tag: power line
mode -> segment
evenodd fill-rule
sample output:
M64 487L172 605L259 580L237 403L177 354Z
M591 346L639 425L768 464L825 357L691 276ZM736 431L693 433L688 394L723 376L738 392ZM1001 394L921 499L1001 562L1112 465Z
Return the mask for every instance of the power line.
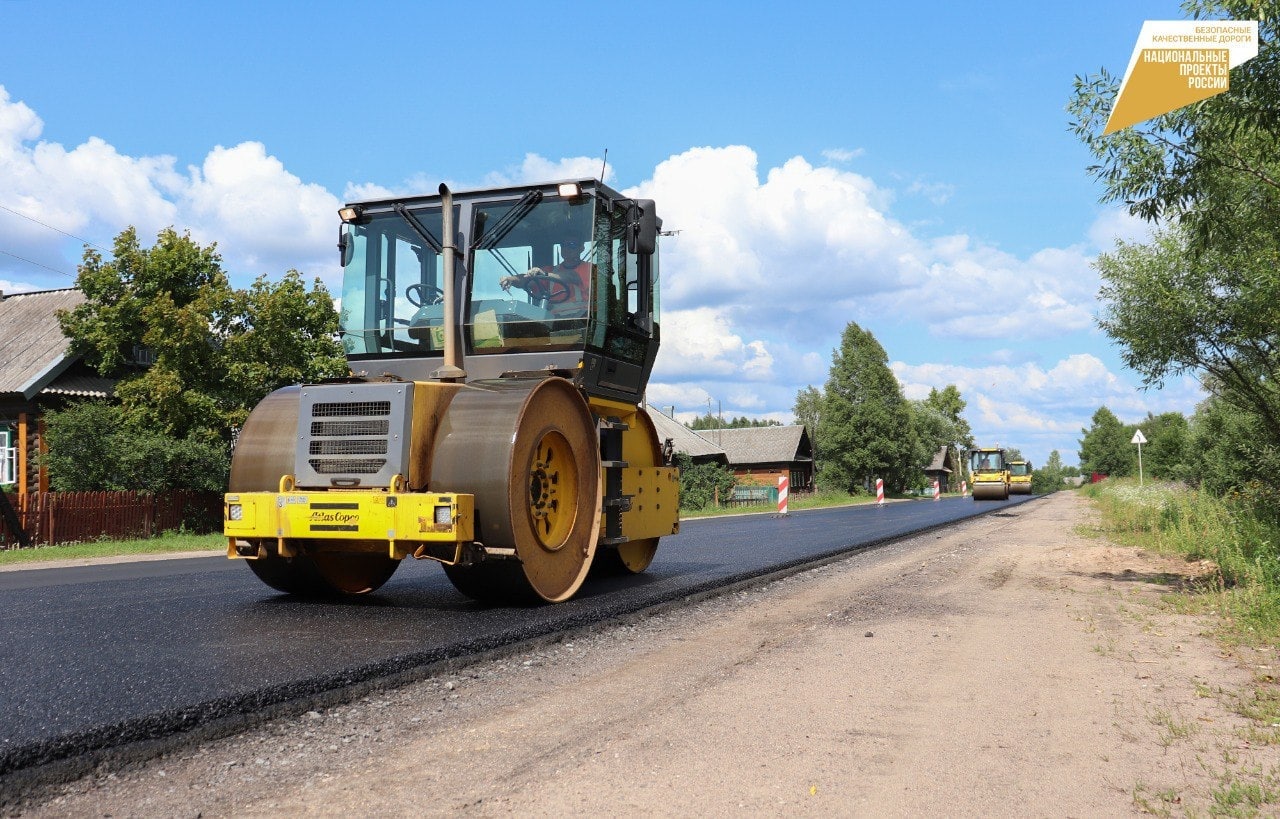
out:
M60 229L1 204L0 209L30 221L87 245L105 253L112 253L90 241Z
M74 278L72 275L44 264L10 252L0 249L0 253L22 261L51 271L70 278Z

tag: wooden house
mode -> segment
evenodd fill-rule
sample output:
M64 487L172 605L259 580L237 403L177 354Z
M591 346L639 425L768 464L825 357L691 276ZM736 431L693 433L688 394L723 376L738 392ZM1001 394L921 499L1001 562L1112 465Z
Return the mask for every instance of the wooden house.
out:
M38 456L45 448L43 414L50 409L58 409L75 400L111 398L115 381L100 377L69 351L70 341L64 336L56 316L57 310L69 310L84 302L83 294L76 288L67 289L0 294L0 484L12 485L17 493L48 490L47 475L38 462Z
M703 430L699 434L709 441L722 448L735 475L743 482L776 486L778 477L787 475L791 492L809 492L814 490L814 464L812 443L804 425L787 425L728 429Z

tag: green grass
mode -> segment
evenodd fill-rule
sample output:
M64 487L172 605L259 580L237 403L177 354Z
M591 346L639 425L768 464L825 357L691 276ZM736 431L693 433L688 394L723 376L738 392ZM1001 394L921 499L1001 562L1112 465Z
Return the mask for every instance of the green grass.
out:
M1209 569L1192 591L1191 599L1178 607L1204 609L1219 616L1220 634L1228 643L1244 645L1273 645L1280 641L1280 528L1242 503L1233 503L1207 493L1172 484L1150 483L1140 487L1132 481L1111 480L1089 487L1085 493L1094 498L1102 514L1102 533L1114 542L1146 548L1163 554L1178 555Z
M171 532L152 539L122 540L109 540L21 549L0 550L0 566L36 562L132 555L175 553L225 548L226 540L221 534L197 535L180 532Z

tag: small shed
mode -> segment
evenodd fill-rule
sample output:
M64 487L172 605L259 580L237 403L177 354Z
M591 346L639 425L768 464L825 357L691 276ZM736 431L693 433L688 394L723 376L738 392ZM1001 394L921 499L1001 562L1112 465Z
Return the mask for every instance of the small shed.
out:
M943 446L936 452L930 464L923 470L930 485L936 480L942 490L954 490L958 488L959 471L955 462L953 449L948 446Z

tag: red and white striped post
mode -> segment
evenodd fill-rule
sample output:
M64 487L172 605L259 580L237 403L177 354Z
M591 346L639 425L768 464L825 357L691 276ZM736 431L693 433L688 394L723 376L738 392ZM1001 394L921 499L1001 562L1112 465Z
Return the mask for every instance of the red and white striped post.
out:
M882 479L876 478L876 485L877 505L882 506L884 503L884 488Z
M960 487L961 489L961 494L962 498L967 496L967 481L961 481Z
M937 502L940 498L940 484L938 480L935 480L932 482L933 498Z
M788 514L789 477L785 476L779 476L778 481L778 514L783 515Z

